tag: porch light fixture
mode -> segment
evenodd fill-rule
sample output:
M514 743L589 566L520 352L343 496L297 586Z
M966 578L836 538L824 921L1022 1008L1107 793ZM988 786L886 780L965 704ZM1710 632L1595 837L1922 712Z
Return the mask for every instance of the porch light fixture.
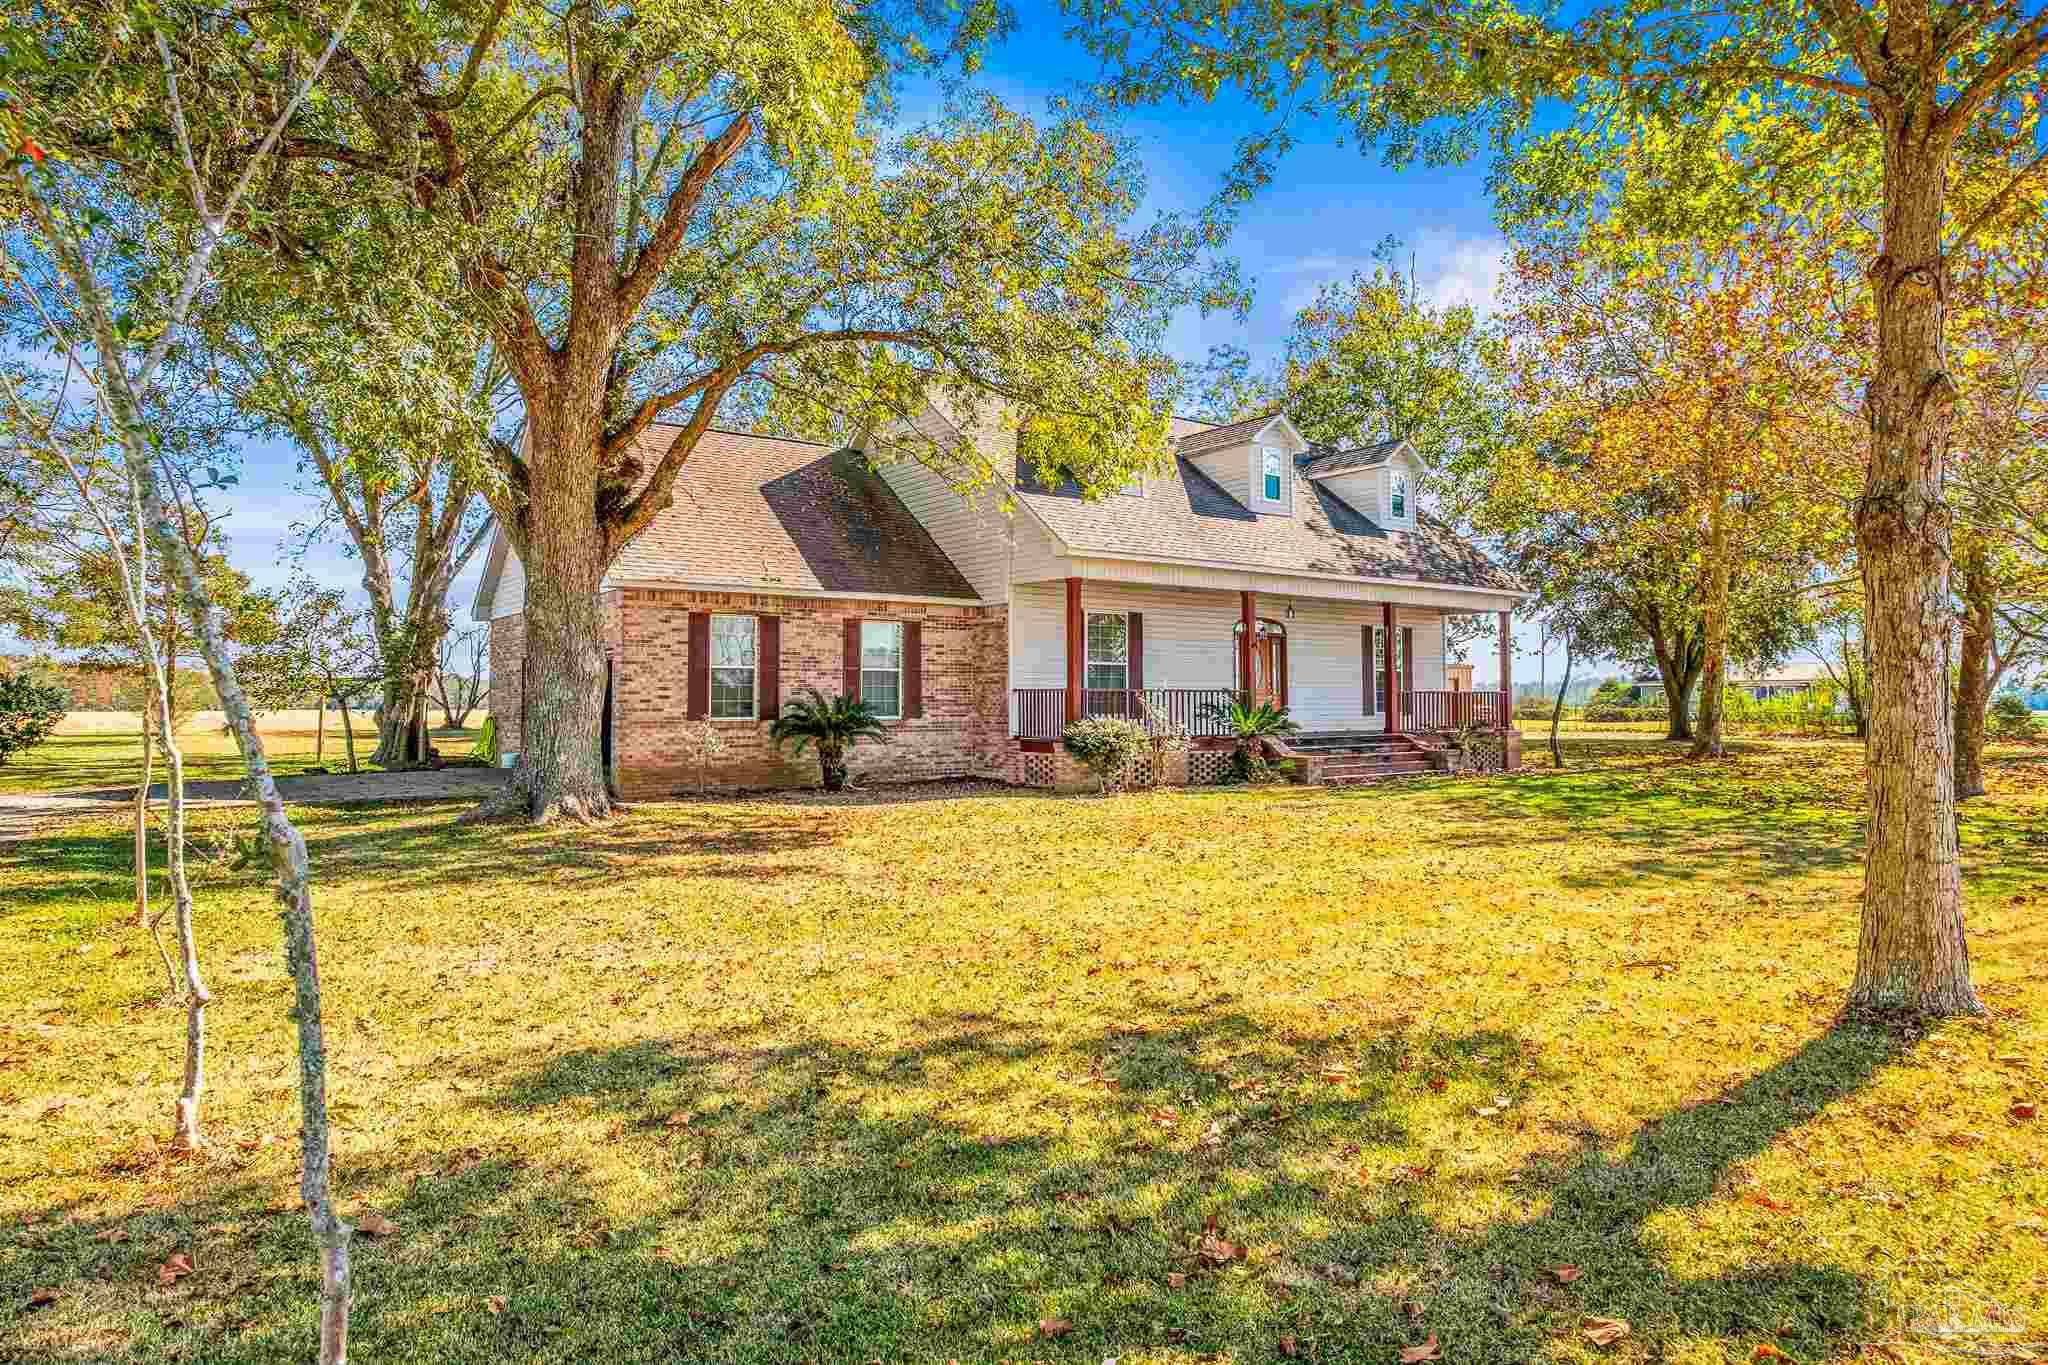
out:
M1285 609L1284 615L1287 620L1291 620L1295 619L1295 607L1290 603Z

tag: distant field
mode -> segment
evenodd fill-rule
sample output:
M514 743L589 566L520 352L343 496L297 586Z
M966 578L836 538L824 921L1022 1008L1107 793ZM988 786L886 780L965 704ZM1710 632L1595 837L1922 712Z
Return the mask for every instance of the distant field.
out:
M139 725L131 730L58 735L0 768L0 794L74 792L133 785L139 775L142 753ZM317 765L346 772L349 757L338 721L329 725L322 752L317 756L313 729L273 729L268 723L258 728L273 770L281 775L297 774ZM180 727L177 737L189 781L231 780L242 776L245 770L234 740L215 725ZM445 757L465 755L475 743L477 730L433 730L432 743ZM376 737L374 724L358 724L356 739L358 759L365 768ZM155 778L163 776L160 763Z

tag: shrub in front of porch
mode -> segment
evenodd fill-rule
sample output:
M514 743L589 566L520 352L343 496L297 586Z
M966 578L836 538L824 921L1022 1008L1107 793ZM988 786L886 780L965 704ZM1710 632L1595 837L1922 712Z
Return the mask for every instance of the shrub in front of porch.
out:
M1256 783L1273 780L1291 770L1291 761L1269 762L1262 752L1263 741L1299 731L1302 727L1289 716L1286 707L1264 702L1249 705L1240 699L1225 703L1212 703L1206 710L1207 718L1219 723L1234 742L1229 781Z
M1094 774L1105 793L1123 790L1129 786L1132 774L1139 762L1152 754L1152 738L1137 721L1116 717L1093 717L1070 723L1063 732L1065 748Z

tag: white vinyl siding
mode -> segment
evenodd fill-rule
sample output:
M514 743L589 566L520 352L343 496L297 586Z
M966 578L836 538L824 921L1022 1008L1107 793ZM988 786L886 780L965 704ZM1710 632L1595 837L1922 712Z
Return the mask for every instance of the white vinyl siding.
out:
M996 506L1003 495L1002 489L986 489L971 500L953 489L939 474L907 456L879 465L879 474L983 601L1004 601L1009 569L1009 547L1013 520ZM1020 510L1016 515L1020 521L1030 515Z
M1147 688L1235 688L1234 631L1240 617L1237 594L1087 581L1082 584L1083 612L1143 612L1143 679ZM1259 616L1280 622L1286 630L1290 708L1294 718L1309 729L1365 728L1368 720L1384 720L1363 710L1364 686L1361 626L1380 624L1380 604L1332 602L1272 595L1259 597ZM1013 687L1065 686L1063 627L1065 600L1062 584L1019 584L1014 591L1010 620ZM1441 618L1436 610L1407 608L1397 611L1397 624L1414 627L1416 685L1424 689L1444 688Z
M524 613L524 578L523 567L517 554L507 547L504 564L491 601L490 619L499 619Z
M1251 484L1252 446L1236 445L1202 453L1185 458L1247 509L1254 506L1253 488Z

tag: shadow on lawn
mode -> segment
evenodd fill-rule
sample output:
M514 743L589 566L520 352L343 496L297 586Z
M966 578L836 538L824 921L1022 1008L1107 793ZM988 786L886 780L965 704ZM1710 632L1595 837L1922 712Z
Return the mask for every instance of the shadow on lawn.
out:
M1627 1318L1651 1355L1688 1338L1770 1339L1801 1360L1844 1350L1872 1325L1871 1289L1853 1272L1791 1260L1706 1279L1674 1273L1648 1221L1736 1194L1740 1164L1868 1079L1892 1054L1885 1036L1845 1028L1826 1034L1725 1094L1644 1123L1618 1148L1590 1132L1496 1185L1501 1211L1480 1226L1433 1217L1432 1206L1472 1192L1406 1127L1398 1104L1436 1072L1506 1090L1530 1083L1519 1040L1508 1034L1277 1037L1238 1013L1181 1010L1169 1024L1055 1038L989 1015L931 1021L932 1037L901 1048L768 1040L752 1029L553 1056L514 1053L489 1068L505 1080L481 1104L503 1114L610 1124L603 1183L573 1148L372 1154L343 1161L351 1207L367 1202L400 1224L399 1236L359 1243L356 1349L364 1359L857 1360L1052 1358L1085 1361L1148 1348L1277 1360L1283 1333L1319 1360L1379 1361L1435 1332L1449 1360L1507 1362L1537 1358L1587 1314ZM109 1247L90 1218L38 1247L0 1246L0 1281L59 1288L60 1308L12 1327L61 1330L71 1303L91 1304L100 1280L145 1284L171 1246L193 1247L202 1272L171 1293L104 1309L131 1360L181 1352L237 1361L301 1359L314 1338L311 1240L299 1216L257 1216L283 1182L210 1182L205 1197L153 1216L164 1233ZM1010 1132L981 1126L974 1105L1013 1094L1019 1076L1056 1071L1088 1088L1050 1087ZM1212 1267L1198 1256L1204 1217L1214 1214L1223 1237L1250 1245L1249 1263ZM1348 1086L1297 1084L1340 1055L1356 1063ZM1106 1107L1088 1140L1067 1140L1078 1104ZM1041 1316L1071 1318L1071 1335L1034 1342ZM635 1217L615 1215L608 1199L652 1192ZM1577 1283L1558 1285L1549 1266L1580 1265Z

